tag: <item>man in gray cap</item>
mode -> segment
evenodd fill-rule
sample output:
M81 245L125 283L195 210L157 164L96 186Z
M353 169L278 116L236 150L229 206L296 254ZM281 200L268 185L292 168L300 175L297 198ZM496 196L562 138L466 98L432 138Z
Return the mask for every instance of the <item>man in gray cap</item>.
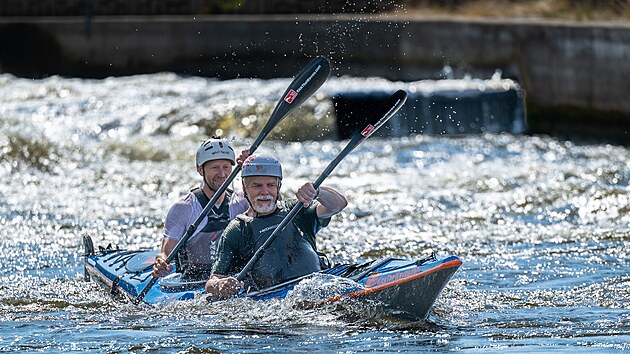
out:
M247 158L243 164L242 176L244 193L249 205L248 210L231 221L222 235L219 244L217 258L213 267L212 274L206 284L206 292L210 294L209 298L215 300L226 298L237 293L239 289L245 287L257 290L280 283L284 281L321 270L320 258L317 252L315 236L320 229L328 225L331 217L345 208L347 204L345 197L333 189L325 186L315 189L312 183L306 183L296 191L296 199L279 202L282 177L282 166L274 156L252 155ZM229 275L239 272L248 262L256 251L267 239L290 211L298 203L303 203L304 207L278 236L247 275L244 284Z

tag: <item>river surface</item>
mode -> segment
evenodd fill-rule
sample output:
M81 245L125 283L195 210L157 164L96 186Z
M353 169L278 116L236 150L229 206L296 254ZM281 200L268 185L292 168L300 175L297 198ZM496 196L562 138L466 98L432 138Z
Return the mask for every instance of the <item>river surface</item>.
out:
M158 247L167 208L200 181L194 169L194 150L209 134L222 133L239 149L250 145L291 79L222 81L163 73L101 80L63 79L26 80L0 74L0 351L47 352L158 352L189 353L224 352L416 352L420 351L607 352L630 350L630 149L611 145L584 145L548 137L493 134L458 136L422 135L400 138L369 138L344 160L325 183L345 193L350 204L319 236L319 247L336 262L357 262L384 256L419 258L435 252L440 256L458 255L464 263L437 301L427 321L407 322L380 316L356 303L307 310L294 306L300 295L284 300L261 302L232 300L210 305L198 300L149 307L116 301L95 283L83 281L81 236L90 235L98 246L112 244L131 249ZM286 173L283 189L290 196L302 182L314 180L347 142L336 140L330 93L336 89L387 86L381 79L332 78L297 112L289 116L259 148L280 157Z

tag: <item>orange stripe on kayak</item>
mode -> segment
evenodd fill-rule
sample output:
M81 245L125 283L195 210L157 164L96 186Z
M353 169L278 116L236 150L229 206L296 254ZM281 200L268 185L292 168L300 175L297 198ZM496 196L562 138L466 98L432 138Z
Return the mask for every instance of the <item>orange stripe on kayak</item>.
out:
M381 285L369 288L364 289L354 292L346 294L338 295L327 300L326 302L331 303L336 301L344 297L354 297L367 294L373 293L377 291L401 284L427 275L437 271L455 267L459 267L462 263L460 259L446 262L435 268L430 269L416 274L412 276L407 277Z

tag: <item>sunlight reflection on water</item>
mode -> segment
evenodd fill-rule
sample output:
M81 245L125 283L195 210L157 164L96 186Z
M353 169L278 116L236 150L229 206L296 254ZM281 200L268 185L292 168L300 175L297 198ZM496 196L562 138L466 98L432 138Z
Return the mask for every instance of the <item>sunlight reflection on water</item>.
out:
M97 81L55 78L34 82L8 78L10 88L0 93L0 251L3 256L0 271L0 346L20 350L185 351L212 349L220 351L289 350L417 350L419 345L428 350L519 348L528 351L579 348L610 350L628 349L630 325L628 259L630 236L630 150L610 145L579 145L546 137L509 135L417 136L393 139L370 138L346 158L325 182L346 194L350 204L319 236L318 246L336 262L355 262L385 256L419 258L434 251L441 255L453 254L463 258L464 265L439 298L428 322L404 323L372 313L369 304L353 303L303 310L290 301L259 302L235 300L209 306L203 299L149 308L113 301L101 287L83 281L81 237L89 234L98 245L114 244L133 249L158 247L167 207L200 181L192 165L194 151L212 124L257 114L258 104L271 106L288 81L235 80L224 82L162 74ZM333 141L284 142L268 140L260 148L281 158L287 172L283 189L288 196L307 180L313 180L346 143ZM310 100L304 110L315 127L330 121L325 97ZM258 92L242 105L224 98L244 90ZM233 137L237 150L250 145L253 139L244 134ZM294 117L286 120L286 132L303 129ZM250 124L255 132L260 119Z

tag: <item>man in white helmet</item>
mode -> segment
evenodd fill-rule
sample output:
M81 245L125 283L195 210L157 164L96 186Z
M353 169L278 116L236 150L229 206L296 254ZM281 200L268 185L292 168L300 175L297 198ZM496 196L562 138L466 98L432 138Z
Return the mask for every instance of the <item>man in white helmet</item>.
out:
M165 263L166 259L187 230L195 221L218 189L231 173L234 166L237 162L233 148L223 139L213 137L201 144L196 153L196 168L203 181L200 187L193 188L184 198L173 205L168 212L164 228L164 237L162 242L161 251L156 257L153 269L153 276L160 277L166 275L173 269L173 265ZM247 210L248 204L242 193L227 189L219 198L206 217L178 254L178 271L183 273L188 278L201 279L206 278L210 272L216 255L217 244L221 234L231 219ZM242 163L243 159L247 157L247 150L243 150L238 162Z
M284 281L321 270L321 265L315 242L315 235L323 227L327 226L332 216L338 213L346 207L347 201L342 195L333 189L325 186L315 189L312 183L306 183L296 191L296 199L279 202L279 196L282 178L282 169L278 160L273 156L251 155L244 161L242 173L244 193L249 203L248 210L230 222L221 237L218 251L212 274L206 284L206 290L212 300L222 299L237 293L239 289L244 287L257 290L280 283ZM268 238L296 203L301 203L305 206L277 237L247 275L244 284L229 276L238 273L252 257L255 252Z

